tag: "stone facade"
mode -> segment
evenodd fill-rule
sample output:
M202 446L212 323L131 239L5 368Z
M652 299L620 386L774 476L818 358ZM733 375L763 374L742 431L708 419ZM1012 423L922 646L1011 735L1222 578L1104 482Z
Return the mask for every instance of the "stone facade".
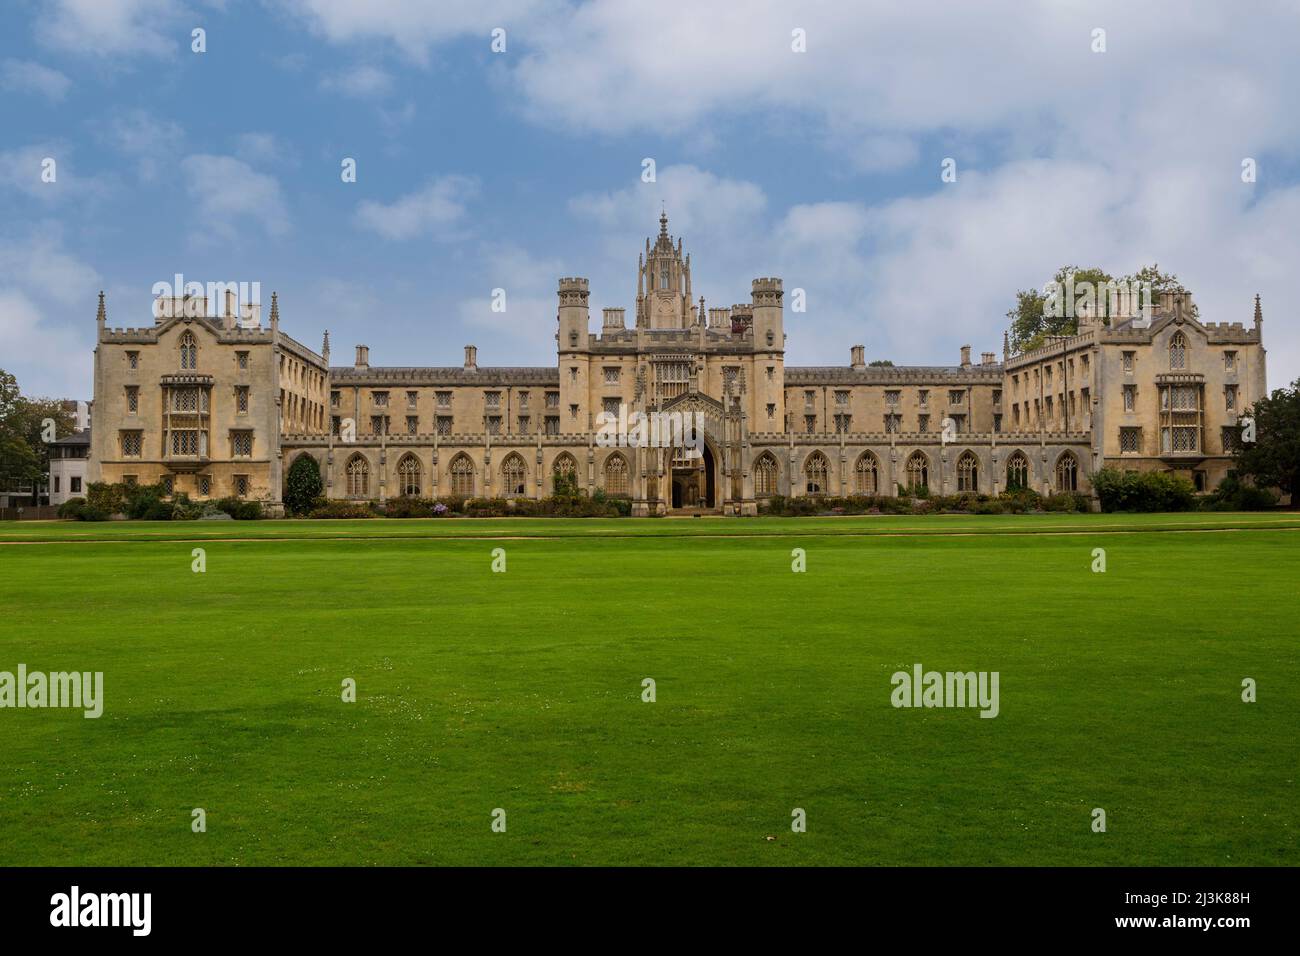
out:
M555 365L525 368L479 367L476 347L467 345L463 367L371 367L367 346L357 346L354 365L329 367L329 332L319 355L281 333L275 296L267 329L255 309L208 318L206 302L161 299L153 327L108 329L101 295L90 480L160 480L200 498L238 494L278 502L284 471L299 454L317 458L329 497L383 500L404 495L542 498L551 493L556 471L569 472L580 489L629 496L636 515L693 509L751 515L768 495L894 494L923 483L936 495L1027 486L1039 492L1090 491L1089 476L1101 466L1179 471L1209 490L1229 468L1231 435L1238 413L1266 392L1259 301L1252 326L1198 322L1187 293L1164 296L1151 322L1081 320L1079 332L1022 355L984 353L976 363L963 345L957 365L937 367L868 367L862 346L852 346L848 366L786 368L782 280L754 279L749 302L718 308L692 299L690 256L669 236L665 217L639 258L636 306L630 328L623 309L605 309L599 332L591 332L586 278L559 279ZM608 448L597 443L598 415L621 407L634 411L698 413L704 423L703 454L692 461L671 448Z

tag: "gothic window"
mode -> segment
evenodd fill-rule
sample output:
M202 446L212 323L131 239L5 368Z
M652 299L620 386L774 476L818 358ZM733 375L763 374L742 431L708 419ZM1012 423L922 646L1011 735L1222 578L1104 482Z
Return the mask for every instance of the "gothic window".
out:
M976 492L978 488L978 460L972 452L966 451L959 458L957 462L957 491L962 492Z
M246 431L231 431L232 449L232 455L236 457L251 457L253 450L253 432L244 430Z
M368 462L364 457L358 454L353 456L346 465L346 488L348 497L357 498L369 497L369 477L370 471Z
M421 486L421 466L419 461L412 453L404 456L397 466L399 495L403 497L415 497L420 494Z
M473 496L475 482L474 465L467 455L460 453L452 461L450 465L451 490L453 495L466 497Z
M140 457L142 448L142 431L124 431L120 433L121 441L121 452L123 457Z
M194 370L197 366L197 348L196 341L192 333L185 331L180 340L180 369L185 370Z
M858 459L855 466L855 490L858 494L869 495L874 495L878 493L878 461L871 452L864 452Z
M1169 350L1170 370L1184 369L1186 365L1186 354L1187 346L1186 339L1182 332L1177 332L1170 341Z
M823 495L827 491L829 464L825 456L818 452L814 452L806 461L804 467L807 495Z
M777 491L777 483L778 467L775 459L769 452L764 452L756 461L754 467L754 484L756 497L763 498L772 497Z
M908 488L914 490L929 489L928 473L928 459L923 452L916 451L907 460L905 470Z
M610 455L604 464L605 490L607 494L624 495L629 492L628 475L628 465L626 459L620 454L615 453Z
M1120 449L1121 453L1130 454L1137 454L1140 450L1140 441L1141 429L1138 427L1120 427Z
M511 453L502 461L501 470L504 490L507 497L520 497L526 494L526 470L524 461L521 456L516 453Z
M1012 491L1029 488L1029 461L1023 452L1017 451L1007 459L1006 472L1007 490Z
M1078 462L1074 455L1067 451L1058 458L1056 466L1056 487L1059 492L1072 492L1077 491L1077 484Z
M566 452L558 456L555 460L552 467L554 484L559 487L567 484L570 490L576 489L577 464L573 456Z

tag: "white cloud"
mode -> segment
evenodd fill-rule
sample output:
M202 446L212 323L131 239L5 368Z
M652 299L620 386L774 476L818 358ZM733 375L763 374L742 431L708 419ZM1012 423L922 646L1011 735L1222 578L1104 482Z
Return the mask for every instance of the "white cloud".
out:
M404 240L423 235L431 235L441 239L458 238L461 234L459 226L465 215L468 203L479 192L476 179L459 175L447 175L434 180L418 191L404 196L389 204L367 200L360 203L355 217L358 225L390 240Z
M287 165L297 165L297 160L295 154L282 138L267 132L249 132L241 134L236 138L235 155L240 159L250 164L264 164L279 163Z
M520 31L538 14L554 10L560 5L552 0L500 0L490 5L472 0L447 0L436 4L421 0L371 0L363 4L351 0L292 0L290 6L307 21L311 28L333 42L381 40L391 42L409 59L424 62L432 45L467 35L480 35L487 50L491 30L496 27Z
M72 83L68 77L59 71L32 61L19 60L10 58L0 62L0 89L9 92L38 94L54 102L63 100Z
M4 368L16 376L25 394L88 399L87 390L91 379L94 295L101 278L94 269L64 251L59 227L41 223L20 237L0 239L0 341L5 342Z
M123 54L158 56L169 56L178 50L182 35L174 29L182 10L176 0L52 0L35 19L35 35L47 46L71 52L95 56L117 57Z
M202 243L208 239L208 232L222 239L235 239L245 227L252 224L271 236L281 236L289 231L289 217L278 180L268 174L257 172L245 162L230 156L198 154L187 156L181 164L194 210L195 241Z
M135 108L116 112L98 127L97 133L99 140L130 159L139 178L147 182L155 180L166 163L173 162L183 149L185 140L185 130L174 121L157 118L144 109Z
M361 65L322 77L321 86L324 90L356 98L379 97L384 96L391 92L394 84L392 74L371 65Z

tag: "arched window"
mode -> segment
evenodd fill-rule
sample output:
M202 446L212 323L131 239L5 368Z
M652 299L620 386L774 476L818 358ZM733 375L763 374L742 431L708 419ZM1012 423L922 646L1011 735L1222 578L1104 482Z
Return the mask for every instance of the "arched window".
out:
M957 492L978 492L978 460L972 452L966 451L959 458L957 462Z
M755 496L759 498L767 498L777 493L777 486L778 466L774 457L769 452L763 452L755 462L753 471L754 479Z
M1006 466L1006 487L1009 492L1029 488L1029 461L1022 451L1016 451L1008 458Z
M420 494L421 486L421 467L417 458L412 454L407 454L398 463L398 476L399 494L403 497L416 497Z
M805 461L804 470L806 482L806 491L808 495L823 495L827 491L829 464L825 456L819 452L815 452Z
M502 461L501 470L504 490L506 497L523 497L526 493L526 470L525 463L522 457L516 453L511 453Z
M369 477L370 471L368 461L358 453L350 459L346 466L346 480L347 496L354 498L369 498Z
M855 466L855 490L858 494L867 495L874 495L878 493L878 463L876 457L870 452L864 452L858 459Z
M1056 487L1058 492L1074 492L1078 490L1077 478L1078 472L1078 462L1073 453L1066 451L1058 459L1056 465Z
M607 458L604 465L604 487L607 494L618 495L625 495L629 493L628 466L626 459L620 454L614 453Z
M197 345L193 334L187 331L182 336L180 340L180 369L185 370L193 370L197 368Z
M475 473L474 465L467 455L460 453L453 458L449 468L452 494L457 496L468 497L474 495Z
M928 459L923 452L916 451L907 460L905 468L908 489L914 491L929 488L928 473Z
M1170 340L1169 351L1170 370L1186 369L1186 358L1187 344L1186 339L1182 332L1177 332Z
M577 463L571 454L566 452L559 455L555 460L552 467L554 488L557 493L577 493Z

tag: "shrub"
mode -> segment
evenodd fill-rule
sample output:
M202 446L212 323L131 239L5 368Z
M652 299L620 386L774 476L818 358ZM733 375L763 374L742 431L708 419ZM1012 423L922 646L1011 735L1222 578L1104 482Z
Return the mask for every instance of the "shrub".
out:
M323 486L318 463L310 454L302 454L292 464L286 477L283 495L283 502L288 514L305 514L319 506L323 490Z
M236 520L260 520L263 516L263 510L261 502L241 499L237 497L226 497L212 503L216 510L226 513Z
M121 484L113 484L102 482L94 482L87 485L86 501L88 508L107 516L124 512L125 508L125 486ZM105 520L101 518L88 520Z
M1166 472L1122 472L1113 468L1104 468L1093 474L1093 485L1101 502L1102 510L1108 512L1173 512L1193 510L1197 504L1194 486L1186 478Z
M59 506L57 513L59 518L65 518L83 520L83 513L87 506L87 500L83 497L74 497L69 499Z
M1207 510L1218 511L1247 511L1266 510L1275 506L1278 501L1277 495L1271 491L1242 482L1235 471L1229 471L1211 496L1201 502Z
M308 517L312 519L355 519L376 517L368 503L345 501L328 500L309 511Z

